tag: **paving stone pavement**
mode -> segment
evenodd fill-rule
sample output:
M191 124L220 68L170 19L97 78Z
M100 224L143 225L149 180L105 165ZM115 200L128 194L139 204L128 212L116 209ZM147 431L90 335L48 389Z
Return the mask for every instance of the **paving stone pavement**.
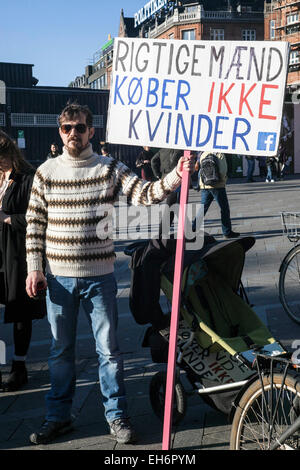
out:
M93 339L88 323L82 314L79 319L77 349L77 387L73 407L75 431L47 445L34 446L29 443L29 434L41 424L45 411L44 396L49 387L47 359L50 343L50 332L46 319L34 322L32 340L27 362L29 374L29 382L21 391L13 393L1 393L0 398L0 450L76 450L133 451L141 450L158 451L162 449L162 424L153 413L149 398L149 383L153 374L166 367L152 362L149 350L140 346L147 327L135 324L129 309L128 300L130 282L129 259L122 251L129 242L120 240L115 243L117 252L116 273L118 284L119 330L120 345L124 356L126 386L131 419L140 437L139 442L133 446L116 444L108 435L100 398L97 374L97 361ZM244 235L255 235L256 244L247 254L242 280L256 312L268 325L272 333L289 349L294 339L300 339L300 327L289 320L281 307L278 297L278 268L283 257L292 245L282 234L280 214L282 210L300 211L299 174L284 181L267 184L259 179L254 183L248 183L241 179L233 179L228 182L227 189L231 210L233 229ZM230 424L225 416L208 405L197 395L189 396L186 416L180 424L173 427L171 439L171 451L229 450ZM214 202L206 216L205 229L218 239L222 238L218 206ZM0 338L7 344L7 363L1 367L4 378L9 371L12 351L12 325L0 325ZM198 202L201 194L191 189L189 202Z

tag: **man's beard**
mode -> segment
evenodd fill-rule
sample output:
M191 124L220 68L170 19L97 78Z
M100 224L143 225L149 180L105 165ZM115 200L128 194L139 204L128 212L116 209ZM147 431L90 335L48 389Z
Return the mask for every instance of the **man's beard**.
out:
M81 141L77 140L79 141L74 141L77 142L81 145L71 146L73 147L71 147L67 145L66 147L68 151L68 152L71 156L75 158L79 157L79 156L83 150L87 147L88 143L85 147L82 146Z

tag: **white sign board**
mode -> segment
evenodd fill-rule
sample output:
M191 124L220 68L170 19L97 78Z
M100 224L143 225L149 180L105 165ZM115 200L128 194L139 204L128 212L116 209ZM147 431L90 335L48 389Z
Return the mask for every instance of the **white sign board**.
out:
M282 110L284 98L289 57L289 44L285 42L255 41L204 41L158 40L123 38L116 38L114 48L114 56L107 131L107 141L112 143L200 151L211 151L247 155L266 156L276 154L280 136Z

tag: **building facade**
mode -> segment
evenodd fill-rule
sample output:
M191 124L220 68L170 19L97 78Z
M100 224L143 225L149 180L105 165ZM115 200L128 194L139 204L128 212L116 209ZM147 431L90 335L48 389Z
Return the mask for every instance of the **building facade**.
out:
M284 111L282 130L282 138L288 152L293 158L293 170L296 174L300 172L300 139L299 132L294 131L300 128L300 30L300 0L265 0L265 40L286 41L290 43L290 49L289 66L287 78L287 90Z
M263 40L264 36L263 5L262 1L253 1L215 0L207 1L203 0L195 1L188 0L179 2L165 2L159 11L149 17L145 16L145 19L139 15L140 21L135 22L138 32L137 36L143 37L167 39L177 39L188 40L192 39L205 40Z
M270 0L265 3L265 40L273 40L288 41L290 44L290 48L289 71L287 79L287 86L291 92L300 87L300 0Z
M56 141L61 151L61 141L58 130L58 116L69 101L89 106L93 114L94 120L95 134L92 141L95 151L100 152L100 144L105 141L109 94L109 90L101 90L83 87L79 88L65 87L37 86L38 81L32 74L33 64L0 63L0 127L16 140L24 155L36 167L45 160L50 150L50 145ZM110 145L111 154L131 167L135 169L135 163L139 150L132 146Z
M118 37L135 37L155 39L210 40L248 40L252 41L264 39L264 0L185 0L180 1L164 0L153 2L141 3L141 9L132 17L126 17L121 9ZM110 39L94 56L93 64L86 67L85 74L75 79L70 85L74 87L85 87L97 89L110 89L113 52L113 39Z

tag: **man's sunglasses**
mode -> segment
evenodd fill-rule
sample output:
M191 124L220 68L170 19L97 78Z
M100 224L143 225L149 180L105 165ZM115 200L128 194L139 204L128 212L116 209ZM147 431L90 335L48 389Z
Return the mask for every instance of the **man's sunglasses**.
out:
M87 131L87 125L85 124L79 124L81 123L74 125L66 124L62 124L60 128L61 128L61 131L65 134L69 134L73 128L78 132L78 133L83 134Z

